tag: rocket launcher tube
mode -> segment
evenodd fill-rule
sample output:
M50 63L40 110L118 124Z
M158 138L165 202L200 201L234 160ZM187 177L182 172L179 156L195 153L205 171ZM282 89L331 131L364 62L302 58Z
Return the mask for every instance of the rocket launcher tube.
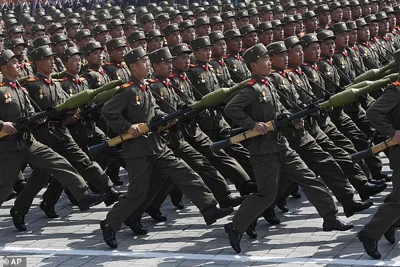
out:
M381 152L388 148L399 144L398 142L392 139L388 139L390 140L387 140L378 144L368 148L368 149L355 153L351 155L352 159L353 162L356 163L368 157L369 156L377 154L380 152Z
M149 122L140 124L139 128L142 134L157 130L159 127L168 125L171 122L177 119L181 121L181 118L186 116L192 112L196 110L200 110L217 105L224 102L228 98L237 91L241 89L246 85L249 79L229 88L221 88L210 93L204 96L198 101L188 107L166 115L160 119L156 120L152 120ZM93 146L89 147L89 151L93 156L108 148L119 144L126 140L134 138L128 133L123 134L118 136L100 144Z

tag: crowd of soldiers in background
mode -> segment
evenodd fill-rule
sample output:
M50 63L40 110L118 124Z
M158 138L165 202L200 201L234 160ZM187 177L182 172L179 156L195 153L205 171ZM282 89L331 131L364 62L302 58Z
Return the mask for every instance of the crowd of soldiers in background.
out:
M12 57L17 59L21 77L28 77L24 82L33 109L37 112L45 110L86 89L96 89L114 80L122 80L124 84L120 90L132 86L131 64L148 54L151 64L148 73L145 65L146 86L152 93L162 112L170 113L188 105L221 87L230 87L252 77L251 67L243 58L245 52L259 43L266 47L272 64L269 82L277 89L281 103L289 113L298 111L302 106L341 90L358 76L368 70L382 67L394 60L394 52L400 48L400 1L357 0L341 1L300 0L295 2L259 0L234 5L228 0L209 2L170 5L167 1L140 6L90 2L3 2L0 6L3 30L0 34L0 50L12 51L12 56L3 55L5 65ZM201 183L193 179L194 189L175 177L166 177L136 199L128 200L137 203L134 213L115 220L124 210L118 207L102 226L105 241L112 247L117 247L115 233L121 220L137 234L148 234L139 220L146 211L155 221L166 221L159 209L169 194L177 209L183 209L182 192L197 192L197 186L207 188L207 197L189 196L203 214L208 225L229 214L250 195L257 194L258 181L254 181L257 174L252 165L247 143L233 145L226 149L213 153L208 149L211 143L227 138L238 125L219 106L208 110L193 118L181 129L164 134L168 144L175 156L186 162L192 172L199 174ZM22 174L27 164L18 169L17 179L3 179L13 182L11 194L7 185L0 203L17 197L11 213L15 227L22 231L26 230L25 219L34 198L43 187L48 186L40 207L49 218L59 218L55 206L63 191L82 211L99 202L98 194L103 194L102 199L108 207L125 197L112 186L124 184L119 175L120 166L131 172L137 171L124 161L144 151L131 151L129 155L118 147L94 156L86 148L122 133L129 128L110 124L113 119L97 111L85 118L76 117L74 113L62 120L41 121L40 131L34 133L34 138L67 159L95 194L93 199L82 201L50 172L34 166L31 177L27 180ZM358 101L327 113L321 112L312 120L299 120L291 125L290 131L280 133L288 139L290 145L313 172L319 176L344 208L347 217L372 206L370 197L384 190L391 178L382 172L382 163L379 156L371 156L358 163L352 163L350 155L386 138L372 128L365 111L384 93L382 89L363 97ZM301 198L297 183L282 178L271 205L259 207L259 214L271 224L279 224L280 220L275 213L276 206L284 212L289 211L285 201L289 196ZM353 226L338 219L336 205L309 188L314 198L313 204L324 219L323 230L350 230ZM13 85L4 77L0 93L0 120L4 120L9 105L18 99L8 91ZM257 219L250 223L236 224L252 238L256 238ZM240 192L240 196L232 195L226 183L228 178ZM136 95L131 104L141 107L146 98ZM54 137L54 128L65 129L61 136ZM51 80L50 73L63 73L63 77ZM155 168L162 174L165 162ZM362 201L353 198L357 191ZM62 88L64 93L60 95L57 88ZM254 208L250 205L246 205L247 211ZM312 188L323 185L308 184ZM261 95L260 102L267 99ZM240 216L247 217L244 210ZM57 157L58 165L63 160Z

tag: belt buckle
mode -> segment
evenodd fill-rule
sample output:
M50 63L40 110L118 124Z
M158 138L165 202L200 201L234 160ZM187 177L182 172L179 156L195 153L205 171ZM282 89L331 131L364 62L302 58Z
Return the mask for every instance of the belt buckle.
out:
M26 140L28 139L29 135L29 133L28 132L24 132L23 135L23 139Z
M53 129L55 129L55 122L53 121L48 121L48 128Z

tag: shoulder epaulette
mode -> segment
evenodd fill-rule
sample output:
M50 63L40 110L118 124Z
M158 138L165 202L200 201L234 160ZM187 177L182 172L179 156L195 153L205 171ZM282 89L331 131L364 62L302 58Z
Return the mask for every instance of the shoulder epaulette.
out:
M85 81L87 79L83 77L80 77L79 80L81 81Z
M303 63L300 65L305 66L309 66L311 65L307 63Z
M284 70L288 72L292 72L295 71L291 68L288 68Z
M394 82L391 84L397 87L399 87L400 86L400 82L398 81Z
M189 68L194 68L200 66L197 64L189 64Z
M124 84L120 86L120 89L124 89L129 87L135 83L131 81L129 82Z
M26 81L29 82L39 81L39 78L38 77L34 77L32 78L27 78Z
M258 81L256 79L252 79L248 82L247 83L246 85L253 85Z
M32 65L32 62L26 62L25 64L29 66Z
M51 79L55 82L62 82L68 80L68 78L66 77L58 79Z
M222 57L225 59L226 59L230 57L230 54L228 54Z
M174 73L173 73L168 77L170 78L174 78L180 76L178 74Z
M104 62L104 65L115 65L111 62Z
M159 80L155 78L153 79L147 79L146 81L149 83L154 83L159 81Z

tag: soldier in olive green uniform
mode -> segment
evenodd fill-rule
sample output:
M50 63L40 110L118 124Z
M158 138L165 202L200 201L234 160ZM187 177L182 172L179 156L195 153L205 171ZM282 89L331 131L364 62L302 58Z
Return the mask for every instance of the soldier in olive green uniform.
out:
M399 180L400 152L400 146L397 145L390 148L390 166L393 171L392 180L393 184L393 188L390 201L381 205L370 221L365 225L363 229L358 235L359 239L363 242L364 247L367 253L373 258L378 259L381 257L377 247L378 242L383 235L392 244L396 243L395 234L395 228L400 218L400 214L399 210L400 206ZM400 143L400 83L396 82L386 88L383 95L367 110L367 115L373 127L382 134L395 140ZM395 53L395 58L399 56L398 53Z
M129 81L131 74L128 67L124 61L123 62L124 48L127 46L122 38L117 38L111 40L107 42L106 46L110 57L110 61L104 63L104 69L107 75L113 80L121 80L125 83Z
M191 65L187 73L188 77L192 84L196 89L194 92L195 99L199 99L203 96L221 87L214 71L209 63L211 56L211 44L208 36L205 36L192 41L192 46L196 59L196 64ZM222 112L219 106L208 109L208 116L199 122L200 127L214 142L228 138L230 131L230 126L225 120ZM228 154L233 157L239 162L249 175L251 177L253 176L253 172L251 168L248 151L240 144L235 144L225 150Z
M231 77L229 70L226 66L224 58L226 56L227 48L224 35L221 31L214 31L209 34L210 43L213 45L212 50L212 59L210 62L215 72L217 78L220 84L225 87L231 87L234 83Z
M25 61L25 55L24 51L27 46L27 44L23 41L25 40L18 38L20 39L14 39L10 41L10 48L16 55L18 60L19 60L21 72L21 76L19 77L34 77L34 72L35 72L32 65L32 62L29 62Z
M61 118L49 118L47 122L34 129L33 133L36 139L42 143L49 146L62 156L64 156L89 183L100 192L108 194L105 200L106 205L110 205L118 200L119 193L113 189L111 181L98 164L91 161L75 142L69 132L65 125L75 121L76 117L67 117L67 119ZM65 102L66 96L60 85L49 78L54 60L52 50L47 46L41 46L33 51L31 56L37 67L38 72L36 77L27 79L26 86L31 98L35 101L35 105L36 111L46 110L49 108L54 107ZM54 210L54 206L58 200L62 191L62 186L53 178L43 197L43 202L46 207L45 213L51 217L57 216ZM43 187L43 183L36 183L32 185L30 190L24 190L21 195L21 201L15 204L16 209L25 214L28 212L34 198ZM40 179L38 177L44 181L50 181L50 174L43 170L39 169L35 169L31 179Z
M88 195L88 190L85 182L77 173L67 160L48 147L36 141L28 129L16 129L13 123L23 118L29 118L34 112L28 93L16 80L19 75L18 61L15 54L9 50L5 50L0 53L0 66L4 76L2 83L0 85L0 129L6 136L0 139L0 162L2 170L7 170L7 172L0 172L0 207L12 190L17 176L23 166L28 163L35 168L39 168L51 174L66 187L70 189L73 194L78 201L79 209L86 210L91 206L100 203L104 198L99 195ZM26 200L22 199L26 191L30 191L35 184L39 184L42 187L46 185L48 181L38 177L31 177L23 191L21 196L15 201L15 205L11 210L11 214L15 227L21 231L26 231L24 220L25 213L18 209L18 203Z
M324 230L347 230L353 227L340 221L336 216L337 212L337 207L332 197L324 185L316 179L315 174L308 168L295 151L289 148L287 140L279 130L268 132L268 126L264 123L275 119L283 112L287 112L280 102L274 87L270 83L267 77L270 73L270 63L267 49L261 43L247 50L244 54L244 58L252 73L252 79L225 107L226 114L242 127L248 129L252 129L262 134L249 140L249 150L258 188L258 192L247 197L233 218L233 223L225 224L225 230L229 236L230 244L237 253L241 252L240 243L241 234L246 231L251 223L269 206L274 202L278 192L278 186L280 178L293 180L302 186L307 197L316 208L319 214L324 220Z
M103 116L112 130L119 134L128 131L134 139L123 142L123 156L126 161L129 179L128 191L112 209L108 214L106 220L101 222L104 240L111 247L115 249L118 245L114 233L119 230L122 224L134 210L140 206L146 198L147 192L157 192L156 187L160 188L167 176L180 187L184 194L188 196L203 214L207 224L211 224L232 212L233 208L225 209L218 209L214 198L211 192L205 185L199 176L182 161L176 158L171 150L167 148L165 142L157 132L141 133L139 125L154 119L158 120L165 115L158 107L152 94L145 84L144 80L149 71L149 62L145 51L141 48L136 48L124 56L126 62L131 70L132 78L116 95L107 102L103 108Z

